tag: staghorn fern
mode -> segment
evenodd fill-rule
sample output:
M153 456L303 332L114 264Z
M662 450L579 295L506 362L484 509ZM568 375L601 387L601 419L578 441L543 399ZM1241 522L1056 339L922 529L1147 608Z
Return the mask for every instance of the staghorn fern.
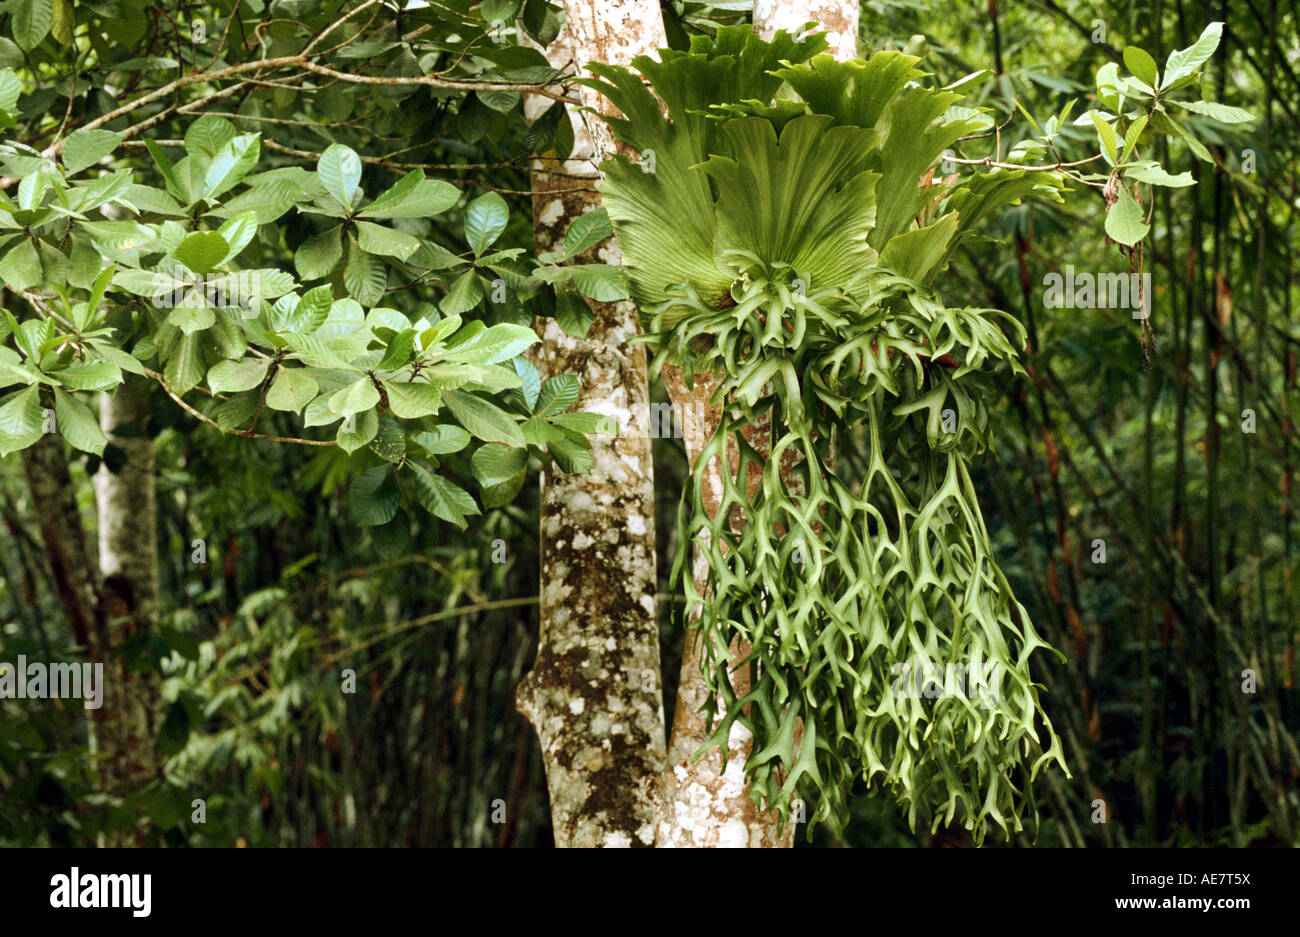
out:
M861 777L892 790L915 822L962 822L981 840L988 820L1019 831L1031 780L1046 762L1065 763L1028 671L1031 652L1044 646L995 561L966 464L988 441L987 370L1002 363L1016 370L1025 335L1016 320L994 310L945 307L930 284L962 237L985 215L1032 192L1059 198L1060 179L1050 173L996 170L929 183L943 149L986 125L954 89L930 88L915 56L883 51L866 61L836 62L819 35L798 43L782 32L767 44L740 25L633 64L654 90L628 69L595 64L591 82L627 116L611 122L621 142L653 158L653 172L623 156L605 163L604 196L658 368L672 360L686 372L720 371L723 420L699 456L681 502L674 581L683 581L689 609L698 609L703 671L713 692L707 713L717 727L707 746L724 749L735 721L755 736L746 771L753 795L787 815L799 790L819 794L814 819L841 825L851 784ZM896 693L898 665L916 660L998 668L992 697ZM865 426L871 453L863 477L846 477L831 457L832 440L854 426ZM703 506L702 475L714 456L725 466L720 510L711 518ZM773 445L765 458L750 446L740 431L770 415ZM708 595L698 594L688 570L691 547L702 551L709 568ZM749 667L752 689L738 699L728 674ZM749 466L761 466L761 483L748 494ZM730 647L751 649L737 661Z

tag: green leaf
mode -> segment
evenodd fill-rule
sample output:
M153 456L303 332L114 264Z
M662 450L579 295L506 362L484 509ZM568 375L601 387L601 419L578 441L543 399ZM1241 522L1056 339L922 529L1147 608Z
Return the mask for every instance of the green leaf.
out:
M456 187L442 180L422 179L400 199L395 196L391 199L387 197L403 180L378 198L359 213L363 217L386 219L399 218L426 218L445 212L458 202L461 194ZM412 174L421 172L413 169Z
M400 502L400 493L392 477L390 466L381 465L364 471L354 479L349 489L349 507L357 523L363 526L374 526L388 523L397 513Z
M173 256L195 274L205 274L224 261L229 251L229 245L219 233L210 231L195 231L188 235L174 251Z
M203 115L190 125L184 136L184 145L187 153L211 160L215 158L225 145L238 135L237 127L227 119L214 115Z
M1171 53L1166 64L1164 77L1160 85L1160 90L1165 90L1181 79L1192 74L1209 59L1219 44L1223 26L1222 22L1211 22L1192 46Z
M356 414L350 425L348 418L342 421L335 437L339 446L343 451L351 453L366 445L376 436L379 426L378 416L372 409Z
M462 391L447 391L444 396L446 404L460 424L474 436L486 442L496 442L521 447L527 444L517 422L508 414L484 398Z
M260 153L260 135L255 133L237 136L224 144L214 157L204 176L203 195L208 198L214 198L234 187L256 166Z
M594 246L612 235L613 231L606 209L600 208L585 213L573 221L568 227L563 242L563 254L565 258L571 258Z
M31 51L42 41L49 32L53 22L53 0L10 0L9 8L14 39L24 51Z
M533 410L539 394L541 385L540 375L534 364L522 355L514 358L512 364L521 379L521 387L512 391L515 397L529 412Z
M417 433L411 440L431 455L447 454L460 451L468 445L472 438L469 433L460 427L452 425L441 425L430 431Z
M622 269L616 266L604 264L578 264L559 267L539 267L535 275L549 282L569 281L583 295L598 302L615 302L625 300L629 297Z
M281 366L266 395L266 404L273 409L292 412L298 412L315 397L319 389L316 381L300 369Z
M343 250L343 242L340 225L309 238L301 243L294 255L294 265L300 277L305 280L321 279L331 275L342 258Z
M366 376L335 392L330 398L329 407L334 414L346 415L368 410L380 402L380 396L370 377Z
M43 434L44 424L44 414L40 402L38 386L32 385L9 396L0 406L0 456L23 449L39 440Z
M1153 185L1159 185L1169 187L1185 187L1195 185L1195 180L1190 172L1183 172L1176 175L1171 175L1158 164L1152 161L1139 164L1125 169L1124 176L1129 179Z
M55 401L56 421L60 434L75 448L98 456L102 455L107 441L96 418L87 406L60 389L55 387Z
M1157 66L1155 61L1149 54L1139 47L1131 45L1123 49L1123 58L1126 66L1135 77L1153 91L1157 85Z
M1126 186L1120 186L1118 199L1111 207L1106 216L1105 227L1106 232L1114 241L1127 246L1133 246L1144 238L1149 230L1149 226L1143 221L1141 208L1128 191Z
M390 463L397 464L401 463L405 456L405 435L401 425L392 415L382 414L379 418L379 425L377 435L371 443L370 448L374 453Z
M574 375L563 374L550 377L542 386L535 409L536 415L545 416L562 412L573 406L579 395L579 381Z
M472 471L481 488L483 506L491 508L503 506L513 501L520 491L525 480L528 458L526 449L514 448L490 443L479 447L471 459Z
M490 327L477 333L465 341L450 347L444 355L446 360L486 366L511 359L538 342L538 337L532 329L521 325L502 323Z
M68 136L62 154L63 161L68 173L74 173L97 163L116 148L121 139L121 134L104 130L78 130Z
M361 249L370 253L396 257L403 262L420 247L420 241L412 235L365 221L356 221L358 243Z
M221 263L232 261L248 244L256 234L258 226L255 214L250 211L234 215L221 225L217 232L225 239L228 245L228 253Z
M415 329L405 328L398 332L390 341L379 364L379 370L390 371L404 366L409 362L414 348L416 333Z
M24 237L0 259L0 281L16 290L23 290L38 285L43 279L42 267L37 249L30 239Z
M466 271L455 280L439 305L444 315L456 315L474 308L482 301L484 294L480 278L474 268Z
M497 240L506 228L509 218L508 206L502 197L494 192L489 192L471 202L466 210L465 231L467 242L476 255L480 255Z
M527 450L523 448L514 448L494 443L488 443L478 447L471 460L471 469L476 480L484 487L500 484L510 480L523 471L527 464Z
M325 190L346 211L350 211L353 199L358 189L362 171L362 163L356 152L346 146L336 143L329 146L322 154L318 162L317 171Z
M247 391L259 386L265 378L270 362L268 358L248 358L237 361L226 360L219 362L208 371L207 380L209 387L214 393Z
M109 390L122 382L122 369L116 364L110 361L83 360L74 362L67 367L54 372L50 375L56 378L66 387L76 390Z
M453 483L431 473L413 461L410 465L418 499L423 507L432 514L455 525L462 530L467 527L466 516L480 514L479 509L470 495Z
M383 383L387 393L389 407L395 416L405 419L414 419L435 414L441 407L441 396L439 390L430 384L422 382L409 382L387 381Z
M164 372L165 379L174 392L182 395L197 386L204 376L200 355L200 343L197 335L185 334L180 338L168 359Z
M1207 116L1224 124L1254 123L1256 116L1246 109L1226 105L1215 102L1195 101L1186 102L1171 100L1173 104L1184 109L1200 115Z
M1096 129L1103 153L1112 166L1118 162L1118 142L1114 129L1095 111L1091 111L1091 116Z
M380 302L386 289L388 273L387 268L380 259L360 249L355 239L349 237L347 260L344 273L344 285L349 295L363 306L372 306Z

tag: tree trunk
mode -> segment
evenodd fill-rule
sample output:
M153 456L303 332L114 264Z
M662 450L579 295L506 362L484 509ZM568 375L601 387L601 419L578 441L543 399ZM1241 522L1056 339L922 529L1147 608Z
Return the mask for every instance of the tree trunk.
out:
M795 824L782 825L777 811L762 811L749 797L743 767L750 754L752 737L738 722L731 728L728 759L724 772L721 754L716 748L695 762L693 758L710 734L701 710L709 694L700 670L697 636L693 629L686 639L669 750L669 770L665 777L664 801L656 834L659 846L748 847L787 847L793 845ZM796 33L810 20L827 29L832 53L841 61L856 57L858 5L848 0L757 0L754 13L755 31L769 41L780 28ZM665 367L664 378L671 401L681 414L688 458L693 470L702 447L719 425L720 410L707 408L707 401L720 382L717 375L696 375L694 389L687 388L678 369ZM710 515L716 513L722 466L715 460L704 476L704 504ZM760 424L745 436L760 454L770 446L770 431ZM698 554L692 570L698 593L707 594L708 569ZM748 693L747 676L739 671L732 677L738 697ZM732 650L741 658L748 654L748 648L737 644ZM704 415L706 425L691 425L697 415Z
M652 846L658 787L666 757L657 617L652 450L648 435L593 438L593 469L589 475L568 475L545 468L541 480L539 647L536 662L517 690L517 705L537 731L542 746L556 846ZM624 427L641 426L650 401L644 347L627 343L640 329L632 303L591 303L594 321L583 340L566 335L552 318L538 324L544 341L536 361L543 374L572 373L582 382L577 408L607 415ZM599 205L597 158L613 145L602 122L570 112L575 138L574 156L562 165L553 160L535 160L532 175L536 249L543 252L558 245L571 221ZM624 63L665 43L657 6L614 0L567 3L569 25L546 51L555 66L594 61ZM612 237L577 259L619 264L621 256ZM528 106L534 119L551 102L532 99ZM595 94L584 91L584 102L599 107Z
M161 706L161 677L155 672L140 674L127 669L126 645L157 625L159 611L159 581L156 532L155 463L152 441L145 432L149 408L149 382L130 374L126 382L111 393L100 394L101 427L111 443L125 452L126 462L116 474L103 464L92 478L97 501L99 569L103 577L102 596L103 612L99 645L106 669L104 705L98 727L101 751L107 756L102 768L108 791L135 790L159 776L162 769L156 746ZM129 435L116 435L115 430L128 428Z

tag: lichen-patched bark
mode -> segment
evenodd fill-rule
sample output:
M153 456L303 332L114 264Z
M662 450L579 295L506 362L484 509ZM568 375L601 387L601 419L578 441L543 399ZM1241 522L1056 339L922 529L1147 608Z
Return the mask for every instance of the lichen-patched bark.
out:
M788 847L793 843L794 824L782 825L776 811L764 811L750 798L743 769L751 751L752 735L737 722L730 731L725 771L721 751L714 747L697 761L694 757L711 733L703 711L709 692L699 665L699 645L693 632L687 636L680 673L656 842L660 847ZM687 388L680 369L668 365L663 375L670 398L683 414L683 436L689 462L694 468L702 448L720 423L721 409L707 404L720 382L718 374L696 374L693 387ZM705 469L702 500L711 517L717 513L722 490L722 468L716 457ZM707 595L708 569L703 553L697 552L691 568L698 592ZM739 697L750 691L747 672L735 671L731 680ZM770 445L761 426L746 438L761 453ZM748 654L748 647L736 643L731 650L740 660ZM690 608L688 615L692 621L699 612Z
M516 703L538 732L547 777L556 846L653 846L658 786L666 757L657 623L652 451L647 436L593 437L591 474L541 473L540 632L537 660L518 690ZM627 428L649 404L645 351L627 341L639 331L636 309L631 303L591 303L594 319L586 339L566 335L551 318L540 323L543 345L535 360L543 374L572 373L582 384L576 409L602 413ZM575 151L569 162L535 161L532 178L536 247L540 252L558 245L571 221L599 204L593 142L583 120L574 119ZM568 46L563 32L546 52L556 65L636 55L647 49L625 47L618 53L601 44L605 34L598 29L580 32L589 45ZM578 259L620 263L618 248L611 238ZM611 14L629 5L601 1L594 5Z
M859 22L859 4L843 0L755 0L754 9L755 33L769 42L780 29L797 36L805 23L814 22L825 31L831 54L841 61L857 58L856 44Z
M161 679L157 673L138 674L129 669L121 650L142 632L156 627L159 611L159 583L156 530L155 463L152 440L145 434L150 386L144 379L129 374L127 381L111 393L100 394L101 426L111 443L123 450L127 460L116 474L103 465L92 478L97 502L99 567L103 578L100 646L104 654L106 682L103 715L99 721L100 745L106 759L101 769L109 790L132 790L160 776L161 766L156 744L161 708ZM130 435L118 435L114 430L130 428Z
M701 710L709 696L699 665L698 644L694 634L688 634L680 673L657 841L660 846L744 847L790 847L793 843L795 824L783 825L776 811L762 811L749 796L743 770L751 750L751 736L739 723L733 724L729 739L729 755L724 772L721 752L715 748L697 761L693 757L711 734ZM804 23L815 22L825 28L832 53L840 61L857 57L858 4L841 0L756 0L754 15L755 33L769 41L781 28L797 35ZM693 388L687 387L678 368L666 367L663 378L670 398L683 414L704 414L705 423L682 428L689 462L693 469L702 447L718 427L720 410L705 406L718 384L717 375L696 375ZM705 509L716 515L721 489L721 467L715 459L703 474ZM760 423L744 433L759 453L768 452L771 430ZM698 553L691 570L698 593L707 594L707 567ZM747 674L738 670L731 679L740 697L749 691ZM739 660L747 656L749 648L738 644L731 649ZM794 463L781 465L785 475Z

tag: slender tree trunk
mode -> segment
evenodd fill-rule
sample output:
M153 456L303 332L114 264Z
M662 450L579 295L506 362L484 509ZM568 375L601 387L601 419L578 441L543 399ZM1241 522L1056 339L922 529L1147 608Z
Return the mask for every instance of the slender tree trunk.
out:
M711 733L701 712L709 693L700 670L698 637L693 629L686 639L669 749L664 798L656 838L659 846L744 847L787 847L793 844L795 824L782 825L777 811L762 811L749 796L743 769L751 751L752 735L736 722L731 729L725 772L720 752L716 748L697 761L695 755ZM781 28L797 34L806 22L817 22L827 30L832 52L842 61L855 57L859 5L849 0L757 0L754 15L756 33L768 40ZM678 369L666 368L663 376L672 402L682 415L688 459L693 470L700 451L719 424L720 411L706 406L720 379L715 375L696 375L693 388L687 388ZM704 504L711 515L717 511L723 467L715 460L704 472ZM760 454L770 447L770 428L759 425L745 435ZM692 571L698 593L707 594L708 570L698 553ZM738 696L748 693L747 675L738 669L731 678ZM749 648L738 645L732 648L742 660Z
M159 581L156 530L155 465L152 441L144 431L149 411L149 383L130 374L126 382L111 393L100 394L101 426L111 443L125 452L126 462L115 474L103 464L92 478L97 501L99 569L103 577L100 649L107 670L103 714L99 722L100 746L106 758L102 768L110 791L132 791L159 776L161 769L156 743L161 707L161 678L156 672L136 673L127 666L127 647L157 625L159 610Z
M647 434L593 438L593 471L587 475L568 475L545 469L541 477L540 630L537 660L517 692L517 705L537 731L541 743L557 846L652 846L657 793L666 755L657 617L652 450ZM543 374L572 373L582 382L577 409L602 413L625 427L644 426L649 397L644 348L627 342L640 330L632 303L592 303L594 322L583 340L566 335L551 318L539 324L544 342L536 361ZM576 143L569 161L535 160L532 177L536 248L542 252L558 245L571 221L599 205L597 155L609 152L613 143L603 122L570 112ZM570 24L546 51L555 66L594 61L621 63L666 44L657 6L618 0L575 0L565 6ZM618 264L622 256L612 237L578 259ZM534 119L550 102L533 100L528 103ZM584 104L601 106L595 95L584 89Z

